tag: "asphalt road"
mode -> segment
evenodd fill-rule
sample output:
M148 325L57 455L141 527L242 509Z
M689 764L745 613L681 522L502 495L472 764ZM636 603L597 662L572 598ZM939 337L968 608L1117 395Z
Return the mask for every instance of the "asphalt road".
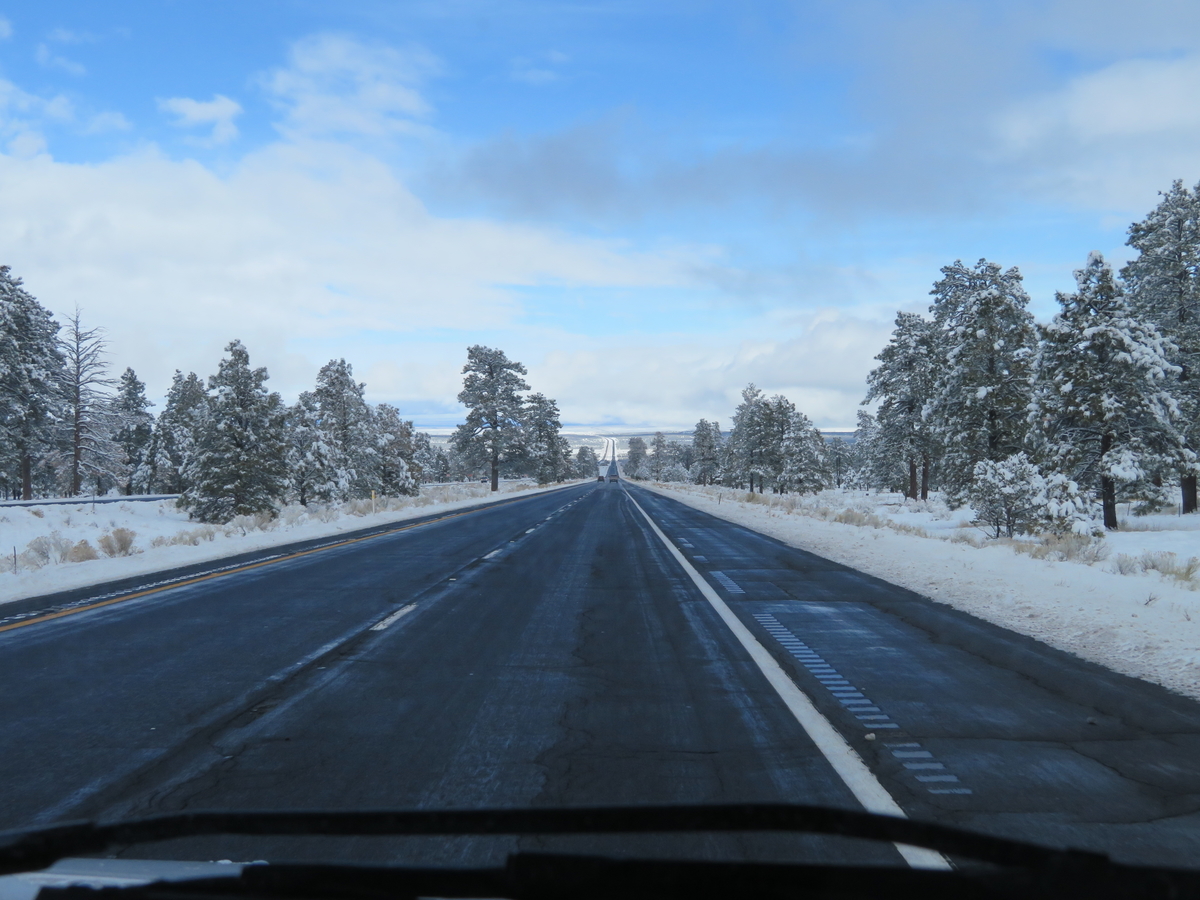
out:
M627 484L592 483L516 500L143 596L0 632L0 827L200 809L418 808L765 801L860 806L737 640L630 501L634 497L860 755L908 815L1051 844L1099 849L1122 860L1190 866L1200 855L1200 705L1101 669L863 575ZM396 860L464 864L495 862L514 847L686 856L900 864L895 848L832 838L718 835L546 840L210 839L128 849L130 857Z

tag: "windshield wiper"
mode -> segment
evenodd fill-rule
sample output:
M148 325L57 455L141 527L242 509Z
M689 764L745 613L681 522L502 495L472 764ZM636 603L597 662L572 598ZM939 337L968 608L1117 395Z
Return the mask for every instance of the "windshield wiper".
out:
M93 896L117 890L124 897L262 896L271 898L331 896L364 897L508 897L514 900L575 897L602 897L873 896L882 891L921 892L922 897L977 896L1200 897L1200 871L1122 865L1096 853L1048 848L950 827L862 812L796 805L747 804L737 805L500 810L410 811L194 812L106 823L81 822L0 835L0 873L41 869L64 857L98 853L112 847L207 835L346 836L629 834L655 832L802 832L907 844L990 865L954 871L924 871L905 868L608 859L583 856L520 853L510 856L505 868L489 869L287 865L249 865L235 878L202 879L117 888L43 888L40 898Z

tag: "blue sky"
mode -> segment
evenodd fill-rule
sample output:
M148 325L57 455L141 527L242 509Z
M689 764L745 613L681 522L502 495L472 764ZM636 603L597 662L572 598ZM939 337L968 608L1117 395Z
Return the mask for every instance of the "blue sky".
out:
M787 394L823 428L852 426L866 375L898 309L923 310L940 265L985 257L1022 268L1036 315L1046 319L1091 249L1123 262L1125 230L1174 179L1200 180L1200 5L1179 3L1064 2L539 3L53 2L0 5L0 256L46 306L107 327L115 367L131 365L160 397L175 367L209 375L228 340L240 337L286 398L308 387L325 360L345 356L376 401L389 400L424 427L452 425L466 345L497 345L529 366L532 386L558 399L565 422L686 427L702 416L726 421L745 382Z

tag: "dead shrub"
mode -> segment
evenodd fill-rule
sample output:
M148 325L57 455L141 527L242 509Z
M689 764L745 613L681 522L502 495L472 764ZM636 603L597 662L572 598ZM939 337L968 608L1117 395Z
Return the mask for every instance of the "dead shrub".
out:
M72 546L67 555L67 561L73 563L94 560L99 558L99 555L94 547L84 538Z
M136 533L129 529L122 527L116 527L111 533L102 534L98 540L101 549L108 557L123 557L131 554Z

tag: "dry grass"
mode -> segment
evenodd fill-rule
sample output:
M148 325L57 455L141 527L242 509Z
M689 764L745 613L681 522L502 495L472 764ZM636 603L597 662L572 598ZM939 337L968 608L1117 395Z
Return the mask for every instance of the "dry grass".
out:
M1200 570L1200 557L1192 556L1181 562L1176 553L1168 551L1148 551L1136 557L1128 554L1119 554L1114 561L1112 571L1121 575L1132 575L1153 572L1172 579L1184 587L1194 590L1200 590L1200 582L1196 577Z
M1086 536L1070 534L1071 535L1044 535L1033 541L1003 541L1016 552L1028 555L1035 559L1043 559L1053 561L1071 561L1089 565L1108 559L1111 549L1103 540Z
M110 558L129 556L133 552L133 543L136 533L129 529L122 527L116 527L110 533L102 534L98 540L101 551Z

